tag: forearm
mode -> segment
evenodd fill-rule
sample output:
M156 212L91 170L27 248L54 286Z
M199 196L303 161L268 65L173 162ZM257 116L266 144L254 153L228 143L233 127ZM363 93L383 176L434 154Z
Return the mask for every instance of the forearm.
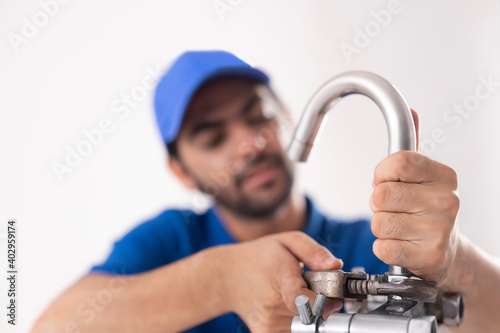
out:
M179 332L230 311L225 295L219 273L223 264L221 254L227 247L217 247L203 251L184 259L146 273L121 276L113 276L102 274L91 274L85 277L56 300L36 323L34 332Z
M458 246L457 257L449 279L449 287L450 291L461 291L464 295L464 318L463 323L460 328L452 329L453 332L497 332L500 325L500 316L498 316L498 306L500 299L500 264L499 260L484 252L474 244L465 236L461 235Z

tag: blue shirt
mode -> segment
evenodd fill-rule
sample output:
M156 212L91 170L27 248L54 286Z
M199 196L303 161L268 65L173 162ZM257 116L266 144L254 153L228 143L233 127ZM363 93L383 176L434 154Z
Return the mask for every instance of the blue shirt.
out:
M136 227L115 243L109 256L102 264L91 267L91 272L106 272L112 274L133 274L151 270L170 263L212 246L237 242L226 230L214 206L202 214L197 214L190 210L167 210L156 217L141 224ZM389 267L373 255L372 246L375 238L371 232L370 223L366 219L352 222L342 222L325 216L317 210L310 199L306 198L308 219L303 231L330 250L336 257L342 259L344 263L343 270L350 271L352 267L359 266L365 267L366 271L371 274L383 274ZM190 333L221 332L233 333L250 332L243 321L234 313L228 313L186 331Z

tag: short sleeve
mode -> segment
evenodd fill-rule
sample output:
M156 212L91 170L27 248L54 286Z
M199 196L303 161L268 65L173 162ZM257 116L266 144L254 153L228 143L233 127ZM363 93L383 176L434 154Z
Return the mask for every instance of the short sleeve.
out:
M166 211L154 219L144 222L134 228L114 243L111 251L107 259L103 262L90 268L90 272L103 272L111 274L135 274L147 271L163 266L188 255L192 254L194 250L192 243L192 239L188 225L192 227L197 223L189 223L184 220L182 212L178 211ZM191 218L196 215L191 215Z

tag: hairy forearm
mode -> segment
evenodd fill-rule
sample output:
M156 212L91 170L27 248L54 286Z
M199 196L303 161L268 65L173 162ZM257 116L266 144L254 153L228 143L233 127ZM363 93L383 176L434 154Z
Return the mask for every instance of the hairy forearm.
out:
M133 275L111 275L94 273L84 277L56 300L39 319L32 332L49 332L54 333L77 332L178 332L199 324L229 311L228 303L224 296L223 283L220 274L223 261L221 256L227 247L211 248L179 261L145 273Z
M484 252L462 234L459 241L457 254L454 267L451 271L448 289L464 293L464 317L463 324L458 328L449 330L455 332L480 332L484 333L493 332L497 332L500 325L500 316L498 316L498 306L500 299L500 261L496 258Z

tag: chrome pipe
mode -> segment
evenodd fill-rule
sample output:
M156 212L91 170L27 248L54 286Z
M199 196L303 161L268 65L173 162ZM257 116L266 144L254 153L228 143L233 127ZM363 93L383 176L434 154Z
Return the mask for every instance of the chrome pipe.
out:
M293 161L306 162L311 151L319 129L322 124L325 114L335 106L342 98L352 94L360 94L366 96L375 102L382 112L387 126L389 141L388 155L403 150L416 151L416 133L412 115L409 107L399 91L388 81L378 75L363 71L351 71L339 75L326 82L313 96L308 103L297 127L291 143L287 151L288 157ZM405 268L397 266L390 266L389 272L400 275L408 275L409 273Z

